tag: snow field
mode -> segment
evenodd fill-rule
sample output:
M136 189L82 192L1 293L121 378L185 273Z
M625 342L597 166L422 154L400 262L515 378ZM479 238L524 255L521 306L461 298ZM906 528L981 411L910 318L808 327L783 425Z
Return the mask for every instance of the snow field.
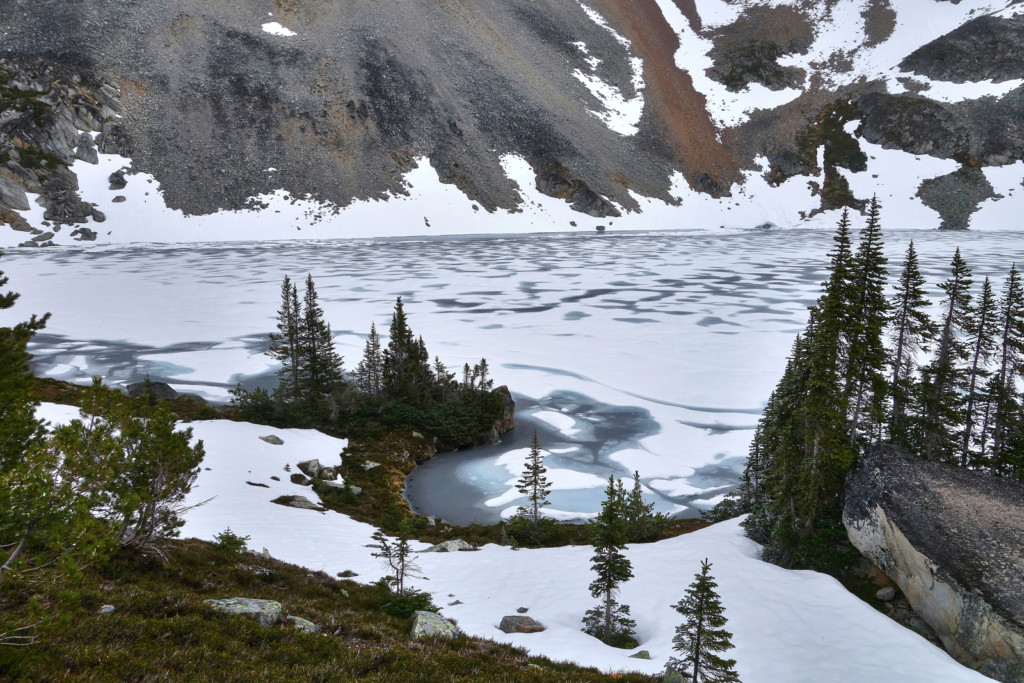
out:
M831 577L807 571L786 571L758 560L758 545L744 537L736 519L698 532L654 544L631 545L626 552L633 564L634 578L622 586L621 601L631 606L640 647L651 652L651 662L627 657L635 651L612 649L579 631L581 616L595 603L587 588L593 577L589 568L592 547L571 547L515 551L490 544L477 553L428 553L415 556L428 580L414 581L415 587L432 593L435 603L468 634L523 646L533 653L611 672L634 670L653 674L662 671L671 651L671 641L681 617L673 609L705 558L710 559L736 649L729 652L744 683L898 682L987 681L984 677L959 665L941 650L859 601ZM338 513L291 509L268 502L286 493L316 497L309 488L291 484L283 467L314 457L333 466L346 443L311 430L274 430L263 426L224 421L203 421L190 424L207 453L187 504L206 503L187 512L183 536L207 540L229 527L238 535L251 537L249 547L258 551L265 547L274 557L332 575L347 569L358 573L358 580L369 584L385 573L379 560L370 556L373 528ZM521 607L548 628L543 634L504 634L496 627L501 618ZM38 413L57 424L73 418L77 410L45 403ZM277 447L260 441L258 436L274 433L285 442ZM270 488L250 486L247 481L265 484Z

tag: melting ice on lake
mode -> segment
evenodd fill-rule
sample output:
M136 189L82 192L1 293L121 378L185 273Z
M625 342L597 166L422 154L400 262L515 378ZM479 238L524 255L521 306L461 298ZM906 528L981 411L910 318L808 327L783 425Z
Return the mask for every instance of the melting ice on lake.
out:
M36 312L52 311L52 320L32 346L39 373L82 383L97 374L119 386L145 377L215 400L225 400L234 384L273 385L273 364L264 354L267 333L274 329L281 276L313 274L337 345L351 368L359 358L371 319L386 331L395 296L402 295L413 329L450 368L487 357L497 383L509 386L519 402L518 429L498 446L439 458L413 476L408 492L418 511L460 521L495 521L519 505L514 488L533 429L537 429L556 485L552 509L563 518L583 518L598 508L607 476L630 477L635 469L661 509L690 516L714 503L736 480L759 412L782 371L786 356L824 277L832 237L829 231L791 230L748 233L582 234L404 240L105 246L81 249L9 250L0 265L22 297L15 309L0 312L0 326ZM957 245L979 279L990 274L1000 283L1011 262L1022 256L1017 232L927 233L905 231L886 234L890 268L897 269L909 239L913 238L935 298Z

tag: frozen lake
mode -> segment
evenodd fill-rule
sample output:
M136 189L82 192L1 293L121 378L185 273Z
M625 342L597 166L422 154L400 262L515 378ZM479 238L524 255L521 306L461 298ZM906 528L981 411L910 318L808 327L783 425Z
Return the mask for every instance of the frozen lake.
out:
M272 385L274 365L262 353L274 324L283 274L300 280L311 271L347 367L358 361L371 319L386 332L395 296L403 296L413 331L426 339L428 350L454 369L487 357L497 384L507 384L517 397L519 428L498 446L440 457L411 477L407 493L417 510L456 521L493 522L520 503L513 490L533 429L537 428L555 486L552 514L579 519L597 510L608 475L628 477L637 469L660 509L691 516L715 502L736 482L755 422L784 365L785 358L825 275L831 231L788 230L744 233L558 234L498 237L169 245L128 245L9 251L0 264L22 298L13 310L0 313L0 325L50 310L54 318L32 347L38 373L84 383L94 374L117 386L149 377L213 400L224 400L234 384ZM912 237L936 298L954 248L959 245L977 279L993 274L999 287L1012 261L1024 261L1019 232L951 233L887 232L890 268L897 268Z

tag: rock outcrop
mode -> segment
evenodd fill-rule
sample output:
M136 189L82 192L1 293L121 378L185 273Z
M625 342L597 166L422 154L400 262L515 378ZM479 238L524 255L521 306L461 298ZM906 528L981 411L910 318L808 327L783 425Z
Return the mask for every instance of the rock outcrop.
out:
M414 618L410 633L411 638L432 637L440 637L451 638L457 636L459 632L458 627L451 621L433 612L421 611L415 611Z
M948 651L961 662L999 681L1020 681L1024 676L1024 545L1024 486L981 473L957 469L921 460L892 447L881 446L866 454L848 479L843 520L852 543L897 584L916 612L929 624Z
M497 443L502 435L515 428L515 403L507 386L502 386L494 389L494 393L501 395L503 399L503 406L502 415L494 424L488 437L488 441L492 443Z
M284 621L284 615L281 603L277 601L238 597L222 599L208 599L204 601L217 611L222 613L252 616L257 617L261 626L269 627Z
M900 64L902 70L916 73L932 79L959 83L991 80L998 82L1024 77L1024 17L1001 18L992 16L982 16L919 48L906 57Z

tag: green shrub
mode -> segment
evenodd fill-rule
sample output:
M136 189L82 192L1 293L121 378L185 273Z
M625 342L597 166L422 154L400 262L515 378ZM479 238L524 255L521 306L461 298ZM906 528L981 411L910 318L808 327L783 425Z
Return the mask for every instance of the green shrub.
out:
M243 537L236 534L229 527L214 536L216 541L215 545L220 549L235 553L240 553L246 550L247 544L251 537L247 535Z

